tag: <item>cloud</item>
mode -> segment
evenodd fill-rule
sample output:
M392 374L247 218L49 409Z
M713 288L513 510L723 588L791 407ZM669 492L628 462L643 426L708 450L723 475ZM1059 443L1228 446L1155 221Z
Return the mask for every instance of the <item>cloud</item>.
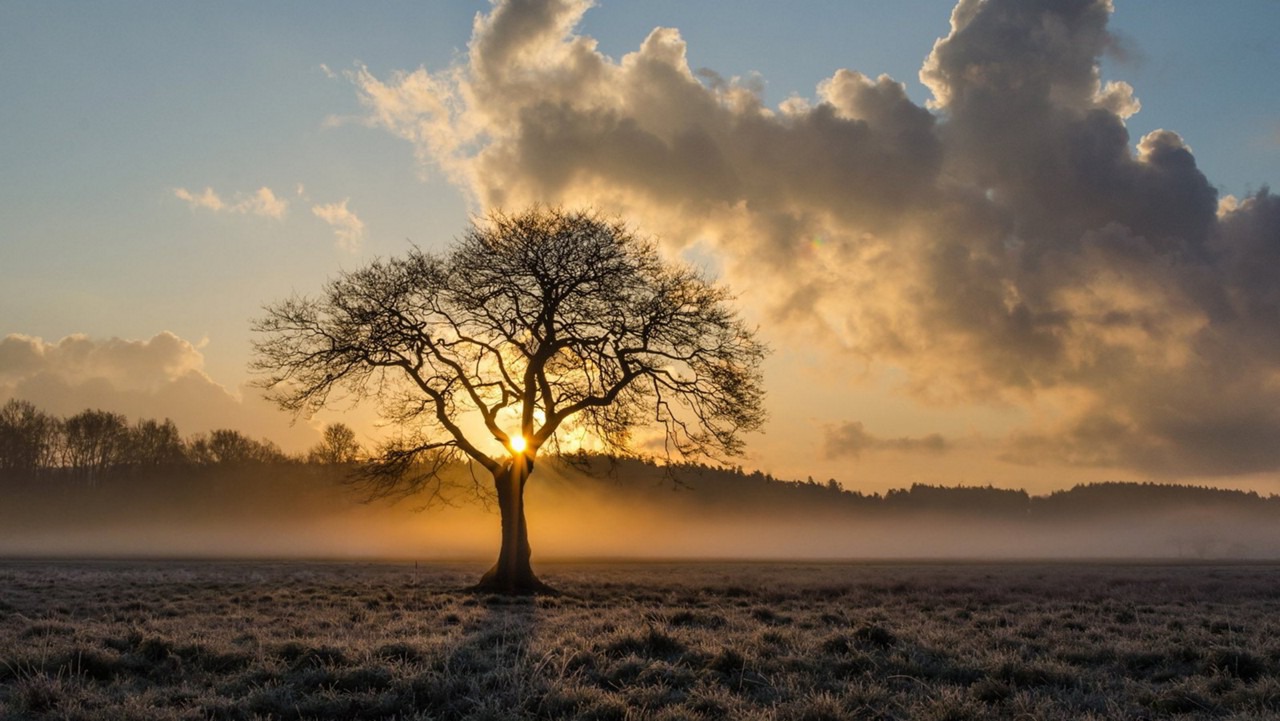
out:
M589 205L622 215L678 253L695 245L719 255L724 276L786 342L820 343L861 363L901 370L906 390L924 403L1017 405L1035 420L1009 439L1009 460L1106 465L1166 476L1223 474L1280 469L1280 306L1280 284L1271 270L1280 259L1280 200L1267 189L1222 207L1189 146L1171 129L1132 139L1124 121L1141 108L1132 86L1101 80L1100 59L1125 47L1109 30L1110 0L961 0L952 12L950 32L927 51L920 74L933 99L918 106L895 79L841 68L816 86L814 95L766 108L757 83L690 71L683 37L673 28L656 28L631 54L612 60L576 29L590 2L501 2L477 20L467 56L450 68L395 73L381 80L364 68L351 75L372 123L411 142L418 157L462 186L479 207L516 207L533 202Z
M132 390L151 391L203 366L203 357L193 345L168 332L163 332L146 341L131 341L114 338L97 342L84 335L70 335L55 343L46 343L42 339L16 334L9 335L0 340L0 383L15 384L40 374L53 374L75 384L94 379L106 381L117 387Z
M314 215L322 220L333 228L339 247L352 253L357 252L362 245L365 233L365 226L362 220L352 211L347 206L349 199L345 199L340 202L324 204L317 204L312 206L312 211Z
M290 203L289 199L277 196L270 188L264 186L249 194L237 193L230 202L226 200L209 186L197 194L185 188L176 188L173 192L176 197L188 203L191 208L223 213L259 216L282 220L286 214ZM339 202L311 205L312 213L333 228L339 247L353 253L357 252L362 245L365 233L365 224L348 206L349 198ZM304 185L298 182L295 187L295 195L302 202L311 202Z
M944 437L936 433L920 437L882 438L869 433L862 422L852 421L836 426L830 426L825 429L824 454L829 460L847 456L857 458L864 452L888 450L909 453L921 452L938 454L949 450L950 446Z
M176 188L173 192L176 197L187 202L194 209L201 209L213 211L255 215L279 220L283 218L288 208L288 199L278 198L271 189L264 186L249 194L237 193L232 202L224 201L210 186L197 194L185 188Z
M287 209L288 201L277 197L270 189L264 186L258 189L253 195L241 202L248 213L279 219L283 217Z
M225 209L225 203L210 187L206 187L203 192L198 195L193 193L185 188L177 188L173 191L176 197L185 201L193 208L201 208L215 211L220 211Z
M311 426L291 424L289 417L273 408L255 392L232 393L204 373L204 356L195 345L167 331L146 340L96 339L74 334L52 343L37 337L13 334L0 338L0 400L20 397L57 416L69 416L90 407L122 413L134 420L142 418L171 419L187 434L229 427L256 437L264 436L295 450L312 445L319 437Z

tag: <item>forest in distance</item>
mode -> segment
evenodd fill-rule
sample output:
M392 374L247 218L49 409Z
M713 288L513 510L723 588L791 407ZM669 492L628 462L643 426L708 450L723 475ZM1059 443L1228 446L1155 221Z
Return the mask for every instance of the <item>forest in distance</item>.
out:
M1280 498L1251 492L1171 484L1113 482L1084 485L1040 496L1014 489L916 484L878 494L846 490L837 480L782 480L765 473L700 464L661 465L648 460L578 455L546 458L529 490L529 513L538 532L540 558L659 558L822 559L927 558L1280 559ZM372 502L351 478L363 452L350 429L335 423L307 454L288 456L273 444L226 429L184 438L172 422L138 421L98 410L60 419L13 400L0 409L0 481L6 501L0 511L0 554L23 556L112 556L475 559L487 554L496 519L488 489L462 464L450 469L443 494Z

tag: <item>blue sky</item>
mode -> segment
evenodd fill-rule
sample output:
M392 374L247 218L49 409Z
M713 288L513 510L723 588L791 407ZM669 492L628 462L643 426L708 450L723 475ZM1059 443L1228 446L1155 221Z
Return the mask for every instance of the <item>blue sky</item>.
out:
M467 195L395 133L365 122L369 111L349 73L361 66L382 80L424 66L433 73L464 62L475 14L490 11L489 3L169 2L67 3L0 3L0 320L0 334L17 333L54 343L70 334L143 341L165 330L197 347L207 376L235 393L248 376L249 322L263 304L294 291L310 292L331 274L415 244L437 248L461 230L468 217ZM1131 144L1157 127L1176 130L1193 150L1197 164L1220 193L1244 197L1280 176L1280 92L1271 77L1280 55L1280 2L1241 0L1229 3L1118 3L1109 26L1122 51L1102 57L1103 79L1130 82L1143 109L1127 121ZM951 3L934 0L891 2L602 2L584 15L575 32L598 39L600 51L615 60L635 50L655 26L677 27L687 45L689 67L762 82L764 102L772 107L794 95L816 102L815 86L841 67L900 80L917 106L931 97L916 75L935 40L948 34ZM938 429L985 434L1008 432L1040 411L998 403L941 407L905 399L888 390L900 372L889 362L875 380L848 386L849 401L878 409L879 424L861 419L887 437L922 437ZM343 204L364 223L358 249L345 248L313 208ZM805 464L784 450L792 436L779 430L756 461L783 474L801 475ZM248 201L262 187L289 204L280 217L226 209ZM843 422L835 411L817 414L780 405L773 414L785 423L832 427ZM842 362L783 350L774 370L792 377L793 366L825 367ZM174 191L204 192L215 192L225 208L219 213L184 202ZM1066 469L1054 476L1060 484L1115 469ZM853 460L821 463L813 475L835 473ZM919 480L946 480L939 470L920 470ZM974 481L1015 477L985 470Z

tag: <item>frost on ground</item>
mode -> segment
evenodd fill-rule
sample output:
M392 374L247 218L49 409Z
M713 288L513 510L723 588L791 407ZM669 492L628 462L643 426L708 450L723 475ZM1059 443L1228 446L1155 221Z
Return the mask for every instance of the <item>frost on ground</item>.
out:
M515 600L460 591L483 569L468 565L252 563L32 562L0 562L0 719L989 719L1276 718L1280 713L1280 567L1264 565L545 564L539 569L564 595Z

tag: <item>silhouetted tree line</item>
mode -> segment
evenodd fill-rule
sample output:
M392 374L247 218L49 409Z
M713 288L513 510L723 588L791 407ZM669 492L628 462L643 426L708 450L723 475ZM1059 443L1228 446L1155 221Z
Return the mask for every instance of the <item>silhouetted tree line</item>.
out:
M325 428L321 441L304 456L289 456L270 440L256 440L232 429L220 429L184 438L172 420L143 419L131 424L122 414L92 408L67 417L54 417L28 402L14 399L0 407L0 474L11 476L70 475L93 483L105 476L124 471L187 467L257 465L284 463L339 464L357 462L363 453L354 432L341 422Z
M611 491L641 496L678 490L691 492L682 500L722 508L778 510L797 506L831 512L940 513L1010 519L1044 519L1188 508L1280 512L1280 496L1261 496L1255 492L1175 484L1112 482L1086 484L1041 496L990 486L942 486L918 484L880 494L847 490L835 479L782 480L766 472L701 463L658 464L655 460L576 453L550 458L611 486ZM203 468L230 468L276 464L334 466L359 462L366 456L353 430L340 422L325 427L320 441L305 454L289 455L269 440L256 440L234 430L221 429L184 438L173 421L140 420L131 424L124 415L91 409L65 418L51 416L25 401L11 400L0 407L0 477L62 476L94 483L107 476L120 473ZM461 464L456 474L466 475Z
M762 471L746 472L739 466L728 468L698 463L663 466L644 459L605 459L580 456L573 465L609 482L618 483L638 494L650 494L663 487L661 479L671 479L667 486L690 491L706 504L780 510L789 504L835 513L850 511L893 513L940 513L1002 519L1055 519L1075 516L1151 512L1163 509L1193 508L1280 513L1280 496L1262 496L1255 492L1177 484L1113 482L1087 484L1037 497L1024 491L986 486L945 486L918 484L880 494L847 490L833 478L821 483L810 477L804 481L780 480Z
M1030 498L1033 511L1053 513L1059 515L1097 514L1099 510L1133 507L1153 508L1166 507L1191 507L1234 509L1242 510L1261 506L1280 507L1280 495L1262 496L1256 492L1216 488L1196 485L1122 482L1104 482L1076 486L1068 490L1054 492L1046 496Z

